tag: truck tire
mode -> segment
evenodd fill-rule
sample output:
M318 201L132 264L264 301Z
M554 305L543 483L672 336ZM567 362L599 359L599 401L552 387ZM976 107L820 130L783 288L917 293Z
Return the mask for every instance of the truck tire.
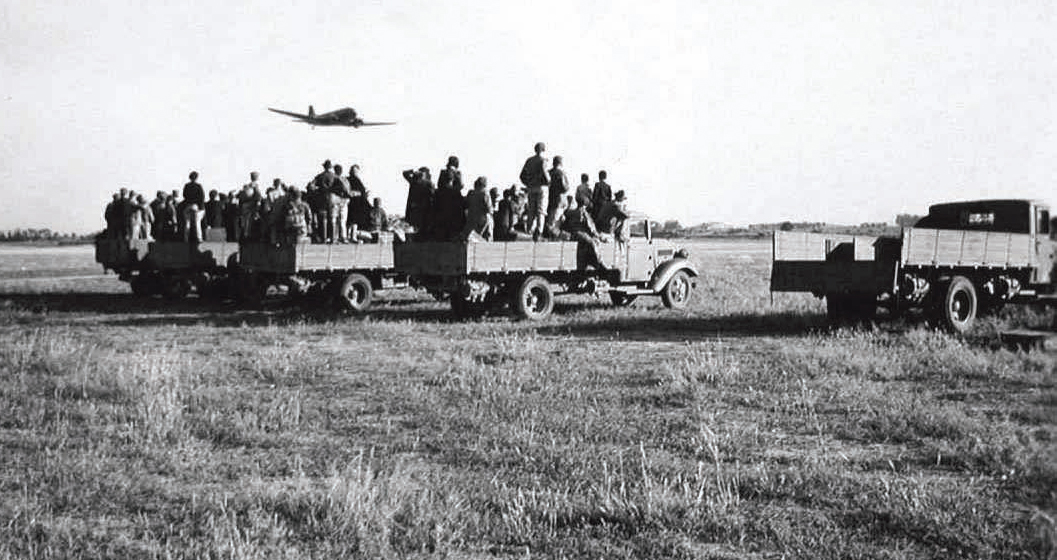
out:
M625 307L629 306L637 299L637 295L616 291L610 291L609 296L613 305L617 307Z
M692 286L689 275L683 270L679 270L672 276L664 287L661 292L661 297L665 306L671 309L684 309L688 306L692 296Z
M356 313L364 312L370 305L372 299L373 291L372 286L368 278L361 274L357 273L352 273L345 278L339 287L337 296L338 303L344 310Z
M973 325L979 310L979 300L977 292L973 284L968 278L961 276L954 276L947 286L939 310L939 318L941 323L947 330L960 335L968 332Z
M540 276L533 275L528 277L518 286L513 299L513 307L518 316L527 320L541 320L549 316L553 309L554 301L553 291L548 281Z

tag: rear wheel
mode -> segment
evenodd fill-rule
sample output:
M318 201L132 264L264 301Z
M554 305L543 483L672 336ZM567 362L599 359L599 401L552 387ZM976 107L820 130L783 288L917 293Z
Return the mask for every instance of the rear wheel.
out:
M661 295L662 300L665 306L671 309L684 309L688 306L691 299L692 289L690 278L685 270L680 270L675 273L662 290Z
M370 305L373 293L372 285L368 279L362 274L354 273L347 276L339 287L338 296L338 302L345 310L357 313L365 311Z
M947 329L958 334L964 334L970 330L975 321L979 308L979 299L975 287L968 278L961 276L955 276L948 285L942 301L942 305L939 309L939 318L942 325Z
M525 279L520 285L516 291L513 302L515 311L521 318L529 320L541 320L549 316L553 309L554 301L553 291L548 281L542 277L533 275Z

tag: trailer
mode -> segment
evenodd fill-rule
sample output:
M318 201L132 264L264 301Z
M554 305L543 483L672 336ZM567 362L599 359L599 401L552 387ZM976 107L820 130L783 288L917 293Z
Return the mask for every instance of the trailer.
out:
M193 291L204 297L221 297L228 293L228 281L232 267L237 264L239 247L236 243L220 241L208 241L197 243L104 237L95 239L95 259L104 269L116 272L121 280L129 283L133 293L140 296L162 295L168 299L181 299Z
M394 242L391 234L382 233L376 243L330 244L312 244L306 240L295 244L274 244L262 242L242 242L240 250L238 281L238 291L247 302L259 303L271 287L284 286L290 294L322 296L328 305L336 305L347 311L362 312L368 308L376 291L408 287L407 275L394 270Z
M892 318L908 312L921 312L956 333L966 333L980 314L993 311L1008 303L1054 302L1055 241L1048 206L1038 201L1021 199L945 203L931 206L928 215L893 237L839 236L815 233L775 231L773 239L773 262L770 286L771 292L808 292L826 299L828 317L835 322L873 318L878 309L885 309Z
M492 308L508 305L520 318L539 321L551 314L556 294L590 294L609 297L614 305L626 306L642 295L660 296L667 307L681 310L689 304L699 273L689 261L687 252L665 241L651 239L648 226L645 237L632 237L623 242L598 243L598 253L606 269L600 270L588 265L584 245L577 241L445 242L415 242L395 246L396 269L408 275L413 285L425 288L438 299L449 299L454 315L461 318L477 316Z

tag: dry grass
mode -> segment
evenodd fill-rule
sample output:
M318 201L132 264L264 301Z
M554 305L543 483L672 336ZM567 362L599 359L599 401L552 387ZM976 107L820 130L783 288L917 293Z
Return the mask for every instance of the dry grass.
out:
M758 249L747 258L735 250L703 256L704 279L694 309L680 315L648 302L617 310L585 298L567 301L552 320L533 325L496 317L466 324L449 322L443 305L397 296L364 320L319 316L277 306L253 313L197 304L134 303L123 295L9 297L0 322L0 558L300 558L516 557L639 558L1053 558L1057 504L1057 395L1053 354L1012 352L996 347L994 333L1005 324L1047 323L1051 312L1015 309L988 321L968 343L920 327L828 331L812 299L784 296L771 308L765 288L767 253Z

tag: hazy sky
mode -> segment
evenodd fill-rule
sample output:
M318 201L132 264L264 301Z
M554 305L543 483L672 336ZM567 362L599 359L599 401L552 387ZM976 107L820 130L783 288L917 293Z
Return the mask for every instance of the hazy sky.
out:
M302 185L318 172L323 159L360 164L368 186L395 213L402 213L406 189L400 170L425 165L437 170L451 153L459 155L467 181L484 174L493 186L510 186L536 141L546 141L549 155L563 154L570 179L607 168L614 188L627 189L633 208L686 223L809 220L845 223L892 220L897 212L921 213L930 202L981 197L1036 197L1054 202L1057 157L1057 3L1052 0L936 1L547 1L525 2L411 1L302 3L122 2L79 3L5 0L0 5L0 130L1 229L23 226L85 232L102 228L102 209L111 192L122 186L149 193L181 187L194 168L207 188L231 190L247 181L250 170ZM267 106L305 112L311 102L319 112L352 105L366 120L397 120L397 127L312 129L266 111Z

